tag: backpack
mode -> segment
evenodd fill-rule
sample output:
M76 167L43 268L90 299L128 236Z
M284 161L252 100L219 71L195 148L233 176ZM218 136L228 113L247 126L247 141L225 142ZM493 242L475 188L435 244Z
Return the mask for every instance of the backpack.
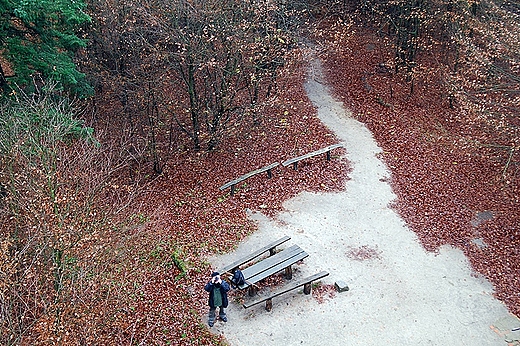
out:
M245 284L245 279L243 273L238 269L236 269L231 280L231 281L235 287L238 286Z

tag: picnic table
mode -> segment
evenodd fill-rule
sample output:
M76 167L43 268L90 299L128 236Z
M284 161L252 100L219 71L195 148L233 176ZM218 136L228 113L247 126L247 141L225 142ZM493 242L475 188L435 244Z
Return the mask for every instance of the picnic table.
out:
M281 238L224 267L218 271L222 274L230 273L244 265L252 263L241 271L246 282L236 287L239 289L248 289L250 297L255 295L258 288L257 283L283 270L287 280L292 280L292 265L308 257L307 253L297 245L293 245L279 252L274 251L276 247L290 239L287 235ZM266 308L269 312L272 308L272 299L302 286L304 287L304 294L311 294L312 283L328 275L328 272L323 271L302 279L297 280L271 294L260 298L254 301L243 304L244 308L248 308L262 302L266 302ZM269 250L269 256L261 259L260 255L267 252Z

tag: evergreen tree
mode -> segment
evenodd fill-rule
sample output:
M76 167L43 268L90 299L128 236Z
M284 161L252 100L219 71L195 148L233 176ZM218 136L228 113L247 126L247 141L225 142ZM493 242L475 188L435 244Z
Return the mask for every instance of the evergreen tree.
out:
M60 87L81 96L85 96L91 93L91 89L85 79L85 75L79 72L73 61L73 54L80 48L85 47L85 40L80 37L83 26L90 22L90 17L84 12L85 6L84 1L64 0L0 0L0 86L4 93L8 92L13 84L26 88L33 87L33 78L39 77L44 81L52 79L60 83ZM7 69L11 70L15 73L7 75Z

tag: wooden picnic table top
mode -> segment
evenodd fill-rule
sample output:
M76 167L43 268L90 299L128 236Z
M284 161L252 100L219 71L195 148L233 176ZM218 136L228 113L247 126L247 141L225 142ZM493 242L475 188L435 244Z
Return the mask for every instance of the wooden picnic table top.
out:
M291 239L289 236L285 236L263 247L232 263L226 266L219 269L218 271L221 275L231 271L235 268L237 268L249 262L250 262L264 253L273 249L285 242Z
M246 283L237 287L243 289L278 272L286 268L309 256L306 252L297 245L294 245L286 249L255 264L243 270L242 272L245 278Z

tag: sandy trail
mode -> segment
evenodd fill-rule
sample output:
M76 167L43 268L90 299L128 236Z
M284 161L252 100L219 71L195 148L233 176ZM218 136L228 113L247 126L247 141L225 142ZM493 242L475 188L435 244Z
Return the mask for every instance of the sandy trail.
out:
M303 193L285 203L286 211L271 219L259 213L251 213L251 217L259 222L259 229L231 253L210 260L215 267L220 267L284 235L292 237L285 247L296 243L310 254L304 263L295 266L295 278L304 277L325 269L331 274L321 281L327 285L339 280L346 281L351 289L347 292L339 293L320 304L312 295L303 295L300 289L273 299L273 311L267 312L262 303L247 310L232 300L228 312L229 323L217 322L212 330L225 336L232 346L247 345L440 345L506 345L504 338L491 330L490 325L509 314L506 307L493 297L493 286L472 271L462 251L449 247L443 247L438 254L425 252L415 235L389 205L396 197L387 181L391 174L378 156L381 151L368 129L350 116L341 103L335 101L324 84L319 60L314 58L305 87L309 97L317 108L319 117L346 145L347 157L353 169L342 193ZM368 259L356 258L364 253ZM260 294L269 292L265 288Z

